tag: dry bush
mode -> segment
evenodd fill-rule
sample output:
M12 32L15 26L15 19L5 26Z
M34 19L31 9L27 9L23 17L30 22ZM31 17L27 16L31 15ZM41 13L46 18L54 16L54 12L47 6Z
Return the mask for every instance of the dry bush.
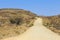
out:
M0 38L4 38L14 36L21 34L26 31L29 27L33 26L33 21L34 23L35 18L37 15L29 11L28 11L21 9L11 9L13 8L9 9L10 8L6 9L0 9Z
M43 17L43 25L55 32L59 34L60 34L60 15L55 15L57 16L49 16Z

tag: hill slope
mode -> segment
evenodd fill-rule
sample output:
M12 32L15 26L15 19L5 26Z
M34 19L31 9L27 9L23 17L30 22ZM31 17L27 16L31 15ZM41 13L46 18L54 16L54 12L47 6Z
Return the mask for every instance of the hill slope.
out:
M0 39L3 38L14 36L16 36L24 32L30 27L32 26L36 16L37 15L32 13L32 12L20 9L0 9Z
M60 34L60 15L56 15L54 16L48 16L42 17L43 19L43 25L45 26L54 32Z
M44 26L42 24L42 19L41 18L37 18L37 20L35 20L34 25L27 30L27 31L20 35L15 37L12 37L4 39L5 40L60 40L60 36L48 29Z
M0 39L1 39L5 38L19 35L23 33L28 29L33 26L33 24L36 19L36 17L41 18L42 18L43 23L42 24L49 29L56 33L60 34L60 15L52 16L39 16L29 11L28 11L21 9L14 9L10 8L6 8L4 9L0 9Z

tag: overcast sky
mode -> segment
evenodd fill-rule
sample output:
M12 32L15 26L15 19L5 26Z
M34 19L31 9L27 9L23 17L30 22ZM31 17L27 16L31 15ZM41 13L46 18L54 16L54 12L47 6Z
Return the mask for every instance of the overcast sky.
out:
M19 8L23 9L28 10L39 15L44 15L48 16L60 14L60 0L0 0L0 8L17 8L21 9Z

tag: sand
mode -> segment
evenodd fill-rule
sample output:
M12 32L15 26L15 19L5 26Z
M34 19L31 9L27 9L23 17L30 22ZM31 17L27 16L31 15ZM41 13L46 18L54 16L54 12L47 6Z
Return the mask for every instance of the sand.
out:
M34 26L33 26L26 31L26 32L18 36L14 37L7 38L5 39L1 39L4 40L60 40L60 36L48 29L44 26L42 24L42 19L40 18L36 18L38 19L34 22Z

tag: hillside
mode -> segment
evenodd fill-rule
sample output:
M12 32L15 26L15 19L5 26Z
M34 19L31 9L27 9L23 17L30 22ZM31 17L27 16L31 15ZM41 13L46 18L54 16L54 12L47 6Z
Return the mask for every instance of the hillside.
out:
M29 11L23 10L24 9L20 9L6 8L2 8L4 9L0 9L0 39L10 37L19 35L23 33L31 27L32 27L34 22L36 19L36 17L44 19L43 20L43 25L54 32L58 34L60 34L60 15L50 16L39 16Z
M54 16L48 16L42 17L43 19L43 25L45 26L54 32L60 35L60 15L56 15Z
M0 39L3 38L14 36L21 34L27 30L28 28L32 26L36 16L37 15L32 13L32 12L21 9L10 9L12 8L8 9L9 8L5 9L7 8L3 9L0 9Z
M43 25L42 24L42 18L36 18L35 22L33 23L34 25L27 30L27 31L20 35L13 37L11 37L3 39L1 40L60 40L60 36L50 30Z

